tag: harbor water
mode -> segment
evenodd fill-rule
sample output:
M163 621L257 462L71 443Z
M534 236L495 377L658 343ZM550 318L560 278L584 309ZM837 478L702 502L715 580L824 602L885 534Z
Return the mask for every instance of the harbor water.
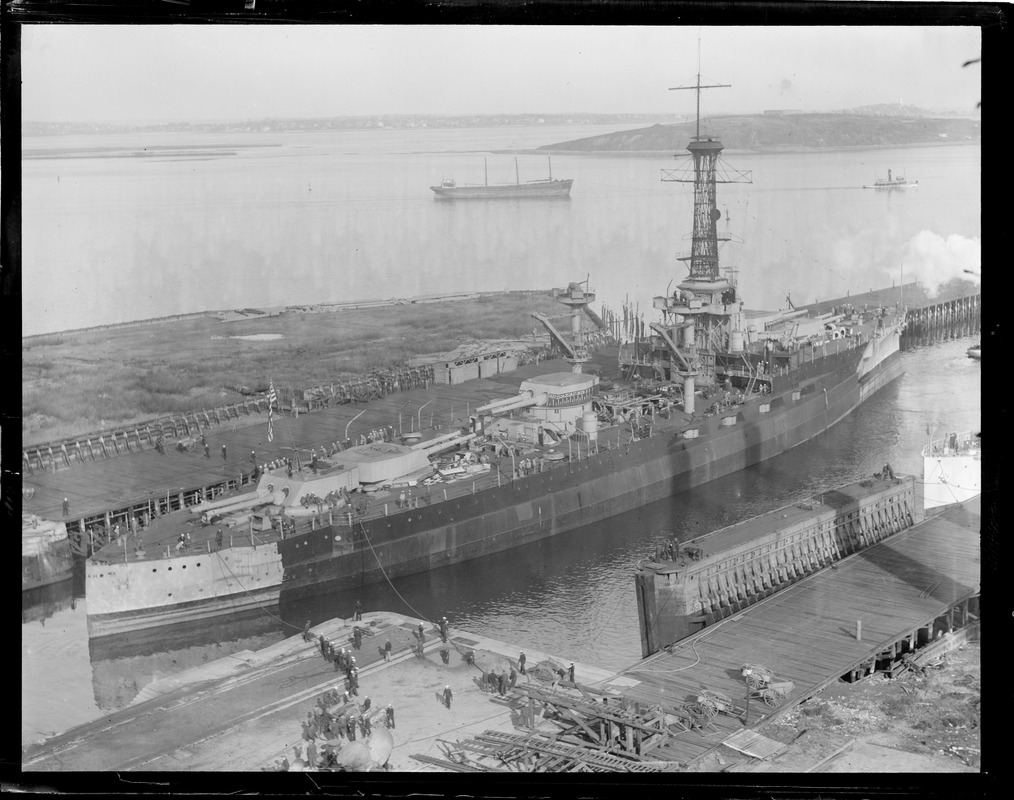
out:
M672 257L687 244L691 204L688 187L659 182L669 157L554 156L553 175L576 180L570 201L459 204L434 202L427 187L445 177L481 182L483 158L512 174L514 159L491 151L531 147L600 131L598 129L426 132L420 142L404 131L276 136L262 149L251 146L257 136L221 137L225 145L243 140L236 156L133 158L29 158L24 164L24 334L203 310L424 294L442 291L541 287L590 277L601 299L635 297L643 309L685 271ZM146 685L194 665L265 646L302 629L304 622L351 615L355 602L432 619L446 614L453 625L570 659L618 669L638 659L640 650L632 570L668 532L690 538L891 466L921 478L920 450L930 433L980 429L980 364L964 353L973 339L944 339L904 350L904 375L822 436L763 464L606 522L462 565L262 611L223 623L88 641L82 563L69 581L24 594L22 625L22 743L33 742L123 707ZM786 290L800 303L888 285L904 261L906 281L918 270L916 255L943 275L949 258L979 235L979 148L962 146L772 155L728 155L738 168L754 170L754 185L720 188L719 204L730 231L743 240L725 261L740 267L740 288L749 308L784 308ZM921 183L916 193L863 193L861 183L895 164ZM24 145L55 149L100 145L86 137ZM544 163L522 157L522 179L544 177ZM66 266L84 259L90 268L77 279ZM125 136L116 146L135 147L138 141Z

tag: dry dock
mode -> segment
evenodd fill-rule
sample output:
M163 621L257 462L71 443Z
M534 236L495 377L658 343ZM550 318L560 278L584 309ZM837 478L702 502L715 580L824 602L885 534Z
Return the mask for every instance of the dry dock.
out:
M844 675L894 667L912 647L947 640L952 629L978 623L980 499L950 509L850 557L653 656L616 673L576 663L576 685L565 679L553 685L533 677L531 667L551 655L527 649L528 672L506 697L479 690L482 669L508 670L525 644L510 644L451 628L450 661L442 663L439 638L428 624L421 654L415 632L420 620L385 612L365 613L362 624L371 632L355 654L360 668L360 702L368 695L375 710L392 703L397 718L390 767L397 771L440 769L475 772L534 767L537 760L520 760L538 752L540 768L623 769L634 771L686 768L723 743L754 757L767 757L779 749L758 729ZM301 724L321 693L338 685L340 677L322 657L316 644L297 635L256 653L237 654L149 686L130 707L24 751L24 771L218 771L270 769L303 743ZM775 707L747 697L740 667L746 662L763 665L794 687ZM703 688L726 695L732 706L699 725L679 726L680 710L694 703ZM345 646L353 629L348 621L334 620L311 629ZM390 637L394 658L385 664L381 650ZM441 702L445 685L453 690L451 708ZM609 738L609 747L586 746L597 738ZM498 756L509 751L516 760L509 766ZM469 649L476 651L475 665L464 658Z

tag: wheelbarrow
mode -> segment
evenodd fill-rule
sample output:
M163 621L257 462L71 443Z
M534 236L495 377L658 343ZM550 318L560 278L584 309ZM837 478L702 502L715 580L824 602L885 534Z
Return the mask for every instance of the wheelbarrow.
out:
M687 710L694 716L702 716L709 720L715 717L720 712L733 713L733 704L731 698L721 693L705 689L698 694L696 701L687 705Z
M774 677L772 671L762 665L744 664L742 667L742 675L748 687L753 690L762 688L769 684Z
M749 698L761 699L767 705L773 707L780 705L794 689L794 682L787 680L776 681L770 680L765 684L757 687L751 686Z

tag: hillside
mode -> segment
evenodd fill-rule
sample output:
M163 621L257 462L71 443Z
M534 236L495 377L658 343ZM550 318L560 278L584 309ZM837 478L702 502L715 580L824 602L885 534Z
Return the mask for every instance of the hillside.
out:
M713 118L703 121L702 135L716 136L729 150L760 150L897 146L978 141L981 134L980 120L953 117L947 118L914 116L908 117L847 113L794 114L768 113ZM695 133L695 122L675 124L663 124L542 146L541 150L600 152L682 151Z

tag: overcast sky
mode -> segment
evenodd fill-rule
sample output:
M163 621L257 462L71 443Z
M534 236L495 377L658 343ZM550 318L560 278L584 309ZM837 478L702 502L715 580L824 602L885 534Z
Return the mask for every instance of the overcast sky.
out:
M668 88L693 83L698 69L698 37L701 42L701 75L706 82L733 85L702 94L702 113L753 113L772 108L819 111L898 101L928 109L973 112L980 97L980 65L962 68L963 61L980 56L980 31L973 27L719 27L202 25L134 26L52 25L23 26L23 121L183 121L382 114L603 113L693 113L692 92L667 92Z

